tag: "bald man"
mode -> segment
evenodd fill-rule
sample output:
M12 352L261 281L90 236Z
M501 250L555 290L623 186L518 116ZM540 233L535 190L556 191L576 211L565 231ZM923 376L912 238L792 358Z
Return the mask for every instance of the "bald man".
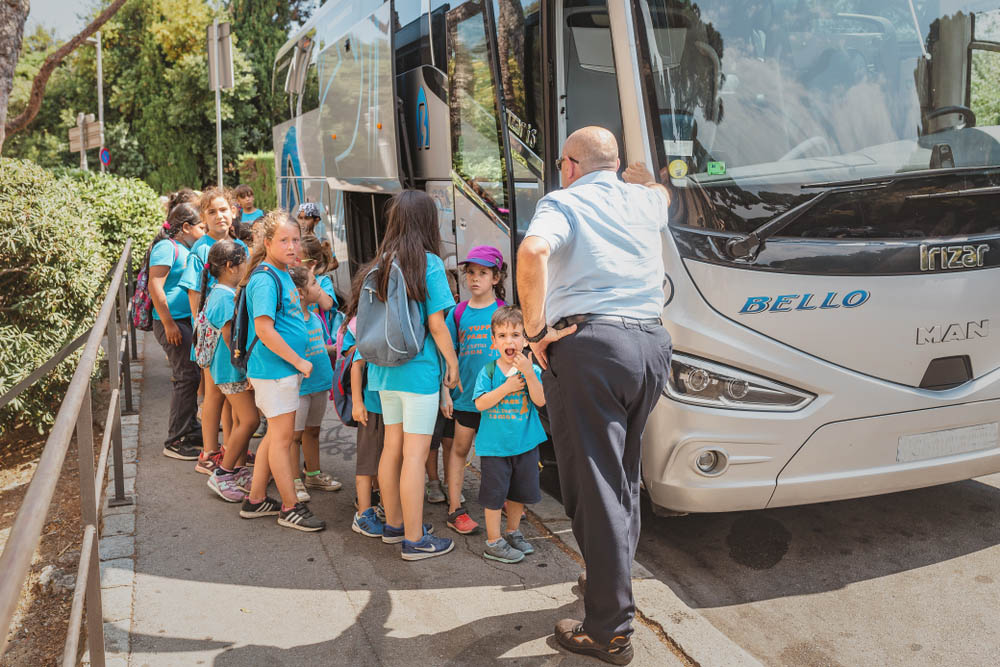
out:
M517 283L529 342L544 371L543 379L564 504L588 569L595 577L579 579L585 602L585 619L558 621L555 636L562 647L616 664L628 664L634 655L630 639L635 610L630 574L640 529L640 442L646 421L667 380L672 342L660 319L664 301L661 235L667 224L669 194L640 163L625 170L623 183L618 177L618 147L614 135L604 128L586 127L570 135L557 162L563 188L542 198L518 252Z

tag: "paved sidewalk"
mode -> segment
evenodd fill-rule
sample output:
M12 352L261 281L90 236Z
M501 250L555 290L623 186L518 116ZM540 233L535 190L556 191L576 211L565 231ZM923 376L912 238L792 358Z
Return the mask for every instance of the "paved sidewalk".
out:
M584 609L575 584L580 567L559 542L539 526L523 524L537 552L517 566L488 562L481 557L482 535L459 537L446 527L443 505L426 505L425 519L434 523L437 533L457 538L453 554L412 564L399 559L399 549L351 532L355 431L341 426L330 409L321 437L322 467L345 484L339 493L313 493L312 511L329 523L325 533L306 534L279 527L272 519L241 520L237 505L224 503L206 487L207 476L195 473L193 462L180 462L161 456L170 389L169 369L158 345L146 345L139 439L133 611L129 636L117 638L132 665L439 665L443 664L592 665L604 664L560 651L551 636L553 624L562 617L581 617ZM638 623L634 639L637 666L682 664L656 632ZM479 484L473 473L466 476L466 497L475 498ZM474 501L469 505L474 518L482 519L481 508Z

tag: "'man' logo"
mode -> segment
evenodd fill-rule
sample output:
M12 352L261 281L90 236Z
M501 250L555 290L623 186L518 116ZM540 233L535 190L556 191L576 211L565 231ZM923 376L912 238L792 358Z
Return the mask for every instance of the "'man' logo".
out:
M986 338L989 334L989 320L969 322L965 324L957 323L946 325L938 325L927 328L917 328L916 345L932 344L968 340L978 338Z
M424 88L421 86L418 92L416 110L416 141L418 150L430 149L429 112Z

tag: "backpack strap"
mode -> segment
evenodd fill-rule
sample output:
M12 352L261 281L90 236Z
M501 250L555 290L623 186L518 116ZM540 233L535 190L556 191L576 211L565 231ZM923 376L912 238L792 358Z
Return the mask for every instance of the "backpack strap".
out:
M275 283L277 292L277 301L276 314L282 310L283 298L283 290L280 279L275 270L268 265L264 264L261 264L252 272L251 277L258 273L265 273L270 276L271 276Z
M339 327L337 331L336 339L335 344L336 349L335 353L334 364L338 362L342 354L342 348L346 327L346 323L345 326Z
M460 324L461 318L468 306L468 300L463 301L456 305L452 312L454 322L456 331L456 335L460 328Z
M485 367L487 376L492 383L494 377L497 365L495 360L489 362Z

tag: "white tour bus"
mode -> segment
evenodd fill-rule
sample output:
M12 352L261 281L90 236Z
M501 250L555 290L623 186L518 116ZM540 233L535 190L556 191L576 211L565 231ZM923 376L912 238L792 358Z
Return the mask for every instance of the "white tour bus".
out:
M989 337L1000 308L1000 146L1000 0L396 0L384 3L329 0L280 51L274 65L274 91L286 100L273 128L282 206L317 200L340 262L336 289L346 296L352 271L373 255L384 225L380 211L389 195L405 187L425 188L439 204L444 256L450 267L472 246L487 243L504 248L510 264L539 197L559 186L554 161L568 132L585 125L604 125L618 136L625 160L646 162L672 193L669 233L664 235L664 319L675 344L672 382L656 408L644 438L643 483L658 511L699 512L754 509L871 495L960 480L1000 471L1000 342Z

